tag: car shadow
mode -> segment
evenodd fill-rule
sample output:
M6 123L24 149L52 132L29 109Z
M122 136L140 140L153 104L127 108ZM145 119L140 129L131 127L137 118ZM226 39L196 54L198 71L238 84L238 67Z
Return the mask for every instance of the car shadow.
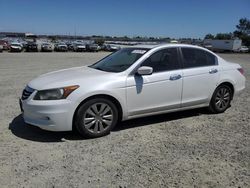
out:
M135 119L124 121L119 123L113 130L114 131L120 131L126 129L134 128L136 127L145 126L158 123L174 121L174 120L186 118L190 117L197 116L204 114L209 114L208 110L205 108L201 108L197 109L187 110L184 111L174 112L158 115L149 116Z
M34 126L26 124L23 119L21 114L20 114L12 120L13 121L9 124L9 128L14 135L20 138L33 141L40 142L64 142L67 140L83 140L86 138L84 138L79 134L75 131L59 132L54 132L46 131ZM189 110L178 112L169 113L160 115L149 116L147 117L124 121L125 122L121 122L111 131L115 132L142 126L145 126L158 123L165 122L173 121L179 119L187 118L189 117L198 116L202 114L208 114L207 110L205 109L195 109L193 110Z
M35 126L30 125L25 123L23 119L22 114L20 114L12 120L13 121L9 124L9 128L14 135L20 138L33 141L40 142L63 142L66 140L82 140L83 138L75 131L60 132L56 132L46 131L39 128Z

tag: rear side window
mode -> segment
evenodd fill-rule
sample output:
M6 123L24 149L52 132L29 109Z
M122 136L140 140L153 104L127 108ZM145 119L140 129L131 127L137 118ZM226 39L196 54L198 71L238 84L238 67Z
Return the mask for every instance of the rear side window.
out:
M153 68L153 72L159 72L173 70L180 69L180 66L179 61L177 48L168 48L166 49L160 50L156 52L153 54L140 65L143 66L149 66Z
M181 48L184 62L183 63L183 67L185 68L200 67L205 66L209 66L216 65L217 63L216 57L212 54L204 50L192 48Z

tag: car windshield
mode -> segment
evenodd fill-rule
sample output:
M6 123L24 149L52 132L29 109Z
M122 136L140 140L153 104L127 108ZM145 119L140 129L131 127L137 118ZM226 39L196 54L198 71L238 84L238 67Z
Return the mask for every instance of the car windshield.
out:
M142 48L124 48L120 50L116 52L115 52L96 63L88 67L108 72L121 72L126 70L127 69L144 54L150 49Z

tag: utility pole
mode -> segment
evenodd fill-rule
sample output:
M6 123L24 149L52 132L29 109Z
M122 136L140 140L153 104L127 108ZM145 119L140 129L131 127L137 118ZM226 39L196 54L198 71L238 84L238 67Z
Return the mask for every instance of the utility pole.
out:
M76 26L74 26L74 29L75 39L76 41Z

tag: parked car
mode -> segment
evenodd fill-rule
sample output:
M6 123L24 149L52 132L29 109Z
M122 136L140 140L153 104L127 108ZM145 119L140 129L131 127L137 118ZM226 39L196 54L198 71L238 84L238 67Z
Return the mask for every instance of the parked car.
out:
M69 51L74 51L74 47L72 42L67 42L66 44Z
M53 50L52 44L48 43L42 43L41 46L41 51L44 52L52 52Z
M54 49L54 51L59 52L64 52L68 51L68 48L66 44L64 43L56 43Z
M38 52L38 45L34 42L28 42L26 46L26 52Z
M3 50L3 46L1 44L0 46L0 52L4 51Z
M86 48L85 44L81 43L74 43L73 46L74 51L77 52L82 52L86 50Z
M106 45L105 48L106 51L111 51L112 52L117 51L121 49L121 47L114 45Z
M23 48L22 44L17 42L12 42L10 46L10 51L13 52L22 52Z
M98 52L99 50L99 46L96 44L87 44L86 47L86 51L91 52Z
M19 41L22 45L24 50L25 49L27 48L27 45L29 42L22 40L20 41Z
M210 44L204 44L203 47L207 49L212 51L213 50L213 46Z
M128 48L124 48L110 55L90 66L78 67L48 73L38 77L30 82L28 84L24 90L20 102L21 108L23 112L24 121L29 124L34 125L46 130L55 131L70 131L75 127L83 136L90 137L99 137L107 134L112 130L119 120L126 120L146 116L196 108L207 107L213 113L221 113L230 107L231 100L245 88L245 80L242 67L238 64L228 62L207 49L196 46L180 44L166 44L157 46L136 46Z
M70 51L74 51L74 45L72 44L68 44L70 45L66 45L68 46L68 50Z
M9 45L8 41L2 40L0 40L0 45L3 46L3 50L9 50L10 48L10 43Z
M244 53L245 53L249 52L249 48L245 46L241 46L241 49L240 47L239 52Z

